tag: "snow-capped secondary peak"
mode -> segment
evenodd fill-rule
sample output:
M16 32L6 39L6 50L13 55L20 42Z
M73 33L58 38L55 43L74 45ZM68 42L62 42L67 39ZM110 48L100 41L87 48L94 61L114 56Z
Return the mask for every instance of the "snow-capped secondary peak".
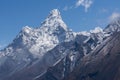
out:
M76 33L73 34L77 35L78 34L79 35L90 36L92 32L94 34L103 33L103 29L99 27L95 27L95 29L88 31L83 31Z
M90 32L86 31L82 31L77 33L79 35L90 36Z
M116 32L120 31L120 17L117 18L108 25L104 30L104 32L111 34L115 32Z
M91 33L98 33L103 32L103 29L99 27L97 27L93 30L90 30Z

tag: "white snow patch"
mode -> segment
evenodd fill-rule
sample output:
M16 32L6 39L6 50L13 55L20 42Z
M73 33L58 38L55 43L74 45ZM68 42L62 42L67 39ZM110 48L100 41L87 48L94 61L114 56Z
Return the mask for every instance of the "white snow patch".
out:
M62 60L60 59L54 63L53 66L54 66L60 62Z
M88 55L87 54L87 51L85 47L83 47L84 56Z
M34 80L37 80L35 79L39 78L47 72L48 71L44 71L44 72L34 78Z
M90 36L90 33L86 31L82 31L78 33L78 34L86 36Z
M90 30L91 33L98 33L103 32L103 29L99 27L97 27L93 30Z

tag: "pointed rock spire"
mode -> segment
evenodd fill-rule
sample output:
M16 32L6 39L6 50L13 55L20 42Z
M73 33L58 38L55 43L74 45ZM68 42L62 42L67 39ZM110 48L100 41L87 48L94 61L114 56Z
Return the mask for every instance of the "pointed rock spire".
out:
M58 27L60 27L64 29L66 32L68 29L66 25L62 19L62 18L58 9L52 9L54 10L50 11L50 13L43 23L41 25L42 27L46 27L53 28L54 26L54 29Z
M53 9L50 13L49 17L50 16L55 16L60 17L60 13L58 9Z

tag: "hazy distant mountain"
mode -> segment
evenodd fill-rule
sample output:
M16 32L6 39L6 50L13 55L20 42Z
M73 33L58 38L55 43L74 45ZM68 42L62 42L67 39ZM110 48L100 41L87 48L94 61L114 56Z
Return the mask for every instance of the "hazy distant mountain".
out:
M62 19L60 13L57 9L53 9L50 13L46 19L42 22L41 26L34 29L27 26L23 28L13 41L11 44L10 44L4 49L0 51L0 80L63 80L61 79L70 80L119 80L119 49L120 47L119 42L120 32L119 34L120 28L120 22L119 18L115 21L111 23L103 30L102 29L98 27L93 30L91 30L88 32L74 32L66 26L66 25Z

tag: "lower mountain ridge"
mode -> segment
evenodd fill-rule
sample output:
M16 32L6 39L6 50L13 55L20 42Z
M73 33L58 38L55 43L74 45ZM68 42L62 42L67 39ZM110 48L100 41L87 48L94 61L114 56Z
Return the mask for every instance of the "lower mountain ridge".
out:
M62 80L120 80L120 62L119 64L120 58L120 32L115 32L117 33L114 33L111 37L107 39L92 52L88 55L86 56L80 61L78 66L67 76Z

